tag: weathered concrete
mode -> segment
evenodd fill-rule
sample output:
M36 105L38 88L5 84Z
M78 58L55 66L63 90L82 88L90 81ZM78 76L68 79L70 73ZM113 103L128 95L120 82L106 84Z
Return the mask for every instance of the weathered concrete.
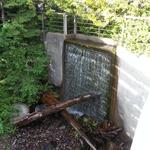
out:
M118 46L117 50L118 60L118 77L119 75L118 82L118 92L117 96L118 102L118 112L121 119L126 132L132 139L134 135L134 134L143 106L145 102L148 97L150 89L150 72L149 68L150 64L150 59L149 59L144 56L142 56L138 57L122 48L123 47Z
M132 138L133 138L139 117L144 104L150 94L149 95L150 87L150 69L148 69L150 65L150 59L149 59L144 56L142 56L138 57L129 52L122 48L123 47L118 46L117 50L118 62L118 91L117 93L118 105L116 110L118 110L118 115L127 134ZM70 35L64 36L64 34L54 33L48 33L46 37L46 42L45 42L49 56L51 57L50 74L50 76L51 82L57 86L61 86L63 77L63 72L62 68L63 66L63 62L62 58L63 52L64 41L67 37L67 39L75 38L81 40L90 41L103 44L107 44L112 46L116 46L117 43L109 39L105 39L91 36L87 36L79 34L75 35Z
M62 63L63 65L62 61L63 49L65 36L64 34L48 32L46 36L46 40L45 43L48 54L50 57L51 62L49 66L50 71L49 72L50 75L49 75L51 83L52 83L56 86L61 86L62 82L63 75L62 72L62 66L63 68Z
M112 46L116 46L116 42L113 41L113 40L105 38L100 38L92 36L88 36L80 34L74 34L66 35L59 33L48 32L46 36L45 44L48 54L50 57L51 62L49 66L49 79L51 83L57 86L61 86L63 78L63 62L62 57L63 53L64 41L66 39L76 39L74 38L81 40L95 42L93 43L106 44Z
M91 42L103 45L105 44L106 45L116 47L117 43L118 42L108 38L103 38L95 36L90 36L82 34L68 34L70 35L66 35L67 40L68 39L72 39L83 40L87 42L89 41L91 44Z

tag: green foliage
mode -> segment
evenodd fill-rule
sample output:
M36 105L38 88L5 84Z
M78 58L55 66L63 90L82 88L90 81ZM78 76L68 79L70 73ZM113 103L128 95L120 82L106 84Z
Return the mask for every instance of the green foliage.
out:
M78 118L79 123L83 125L84 128L88 130L88 131L92 133L97 127L98 123L97 121L90 117L85 115L82 116Z
M11 133L15 131L15 129L10 123L11 118L12 116L12 112L15 110L12 110L12 106L10 104L2 103L0 104L4 106L1 106L0 109L0 135L6 133Z
M139 16L143 17L150 16L150 1L148 0L94 0L81 0L83 1L71 0L62 1L60 0L51 0L53 1L47 0L51 2L51 6L55 6L56 7L58 11L63 12L68 12L67 13L79 16L77 22L81 22L79 23L78 24L78 30L82 33L89 35L95 35L105 37L112 38L116 40L120 40L121 36L121 32L124 24L125 23L124 16ZM132 52L139 53L144 53L149 55L149 50L145 49L147 43L149 47L149 43L147 35L149 34L149 22L148 24L142 23L142 21L138 22L134 20L135 21L133 24L132 19L130 23L128 21L128 26L125 30L129 33L133 33L129 36L125 32L126 38L125 36L126 41L125 42ZM141 33L141 36L137 39L138 35L137 32ZM141 41L143 42L139 42L139 40ZM133 27L136 26L136 28Z
M8 0L4 1L5 19L6 20L4 24L0 26L0 133L9 132L13 130L10 120L13 111L12 104L16 102L24 102L30 104L38 100L40 94L48 89L47 80L47 56L44 50L44 44L40 41L41 25L41 21L42 17L41 13L37 11L37 4L44 2L45 21L47 29L54 31L56 25L60 26L58 32L62 32L62 24L58 23L53 25L52 22L59 20L59 17L56 16L52 17L52 12L66 12L72 15L80 16L80 30L85 33L89 33L94 32L94 34L100 31L99 36L104 35L111 38L118 39L121 31L122 26L124 22L124 15L145 16L150 16L150 5L149 0L114 0L111 2L107 0L49 0L45 1L41 0ZM126 42L129 46L132 51L137 52L141 51L149 54L150 52L146 50L143 51L146 47L145 43L149 43L149 37L147 33L149 33L149 27L147 23L142 22L138 22L135 24L128 24L128 29L126 33ZM139 36L132 30L133 28L142 34ZM86 28L85 23L93 24L87 27ZM143 44L140 47L138 43ZM140 26L144 28L139 29Z
M48 87L47 81L48 77L47 68L48 60L46 52L44 49L44 45L40 39L40 32L41 34L39 23L39 18L36 9L31 0L9 0L4 2L4 9L7 10L5 16L7 21L1 26L0 31L0 134L5 133L9 133L15 130L14 129L11 123L11 119L13 114L14 108L13 110L12 104L22 102L30 105L35 102L40 98L41 93L47 91Z
M125 23L123 35L123 41L122 41L124 45L125 46L126 46L128 50L130 50L135 53L138 54L143 54L143 53L150 56L150 20L146 20L142 19L138 20L138 19L127 18L125 21Z

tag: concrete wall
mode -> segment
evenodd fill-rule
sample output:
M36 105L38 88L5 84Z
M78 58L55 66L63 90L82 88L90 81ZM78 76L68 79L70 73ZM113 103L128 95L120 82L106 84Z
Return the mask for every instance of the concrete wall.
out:
M117 103L117 107L119 122L121 122L127 134L132 138L133 138L139 117L140 115L145 102L150 94L150 71L149 67L150 65L150 61L147 57L143 56L138 57L122 48L122 47L118 46L117 48L118 64L118 76ZM74 38L83 39L87 41L95 41L104 44L104 43L110 45L115 46L115 44L112 40L93 37L78 34L76 35L70 35L64 36L63 34L55 33L48 33L47 35L45 44L47 48L48 53L51 58L50 73L50 78L51 82L57 86L61 86L63 77L62 70L62 64L63 46L65 38Z
M141 114L140 117L136 130L132 145L131 150L149 150L150 148L150 141L149 143L150 135L150 116L149 118L150 110L150 95L149 97L146 101L145 103Z
M45 44L48 54L50 58L51 64L50 62L49 69L50 69L49 72L50 82L57 86L61 86L62 82L63 75L62 74L62 63L63 65L62 60L63 51L64 41L65 37L64 34L48 32L46 36L46 39Z
M58 33L48 32L46 35L45 45L49 56L51 61L50 65L49 66L49 79L51 83L57 86L61 86L62 85L63 75L63 69L62 71L63 65L62 67L63 63L62 57L63 53L64 41L66 39L78 38L76 39L82 40L94 42L101 44L106 44L113 47L114 46L116 46L116 42L113 41L113 40L105 38L100 38L92 36L88 36L80 34L73 34L65 35L61 33Z
M132 138L133 138L134 134L137 124L140 115L145 102L147 99L150 93L150 68L149 70L150 63L150 59L144 56L137 57L137 56L129 52L122 48L123 47L118 46L117 50L118 60L118 91L117 95L118 105L118 112L125 129L126 133Z

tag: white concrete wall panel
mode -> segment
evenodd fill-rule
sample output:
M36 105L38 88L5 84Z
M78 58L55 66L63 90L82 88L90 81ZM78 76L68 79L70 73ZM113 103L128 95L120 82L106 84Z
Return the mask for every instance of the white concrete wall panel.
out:
M137 123L145 102L148 97L150 89L150 68L149 70L150 63L150 59L144 56L139 57L131 53L119 46L118 46L117 50L118 60L118 90L117 94L118 106L118 112L124 127L127 134L132 138L134 137L134 133L137 125Z

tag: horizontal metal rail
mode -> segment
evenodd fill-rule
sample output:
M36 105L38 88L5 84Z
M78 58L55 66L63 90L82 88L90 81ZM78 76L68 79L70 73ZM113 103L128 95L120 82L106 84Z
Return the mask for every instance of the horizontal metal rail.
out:
M150 17L143 17L131 16L125 16L126 19L132 19L137 20L135 19L140 20L150 20Z

